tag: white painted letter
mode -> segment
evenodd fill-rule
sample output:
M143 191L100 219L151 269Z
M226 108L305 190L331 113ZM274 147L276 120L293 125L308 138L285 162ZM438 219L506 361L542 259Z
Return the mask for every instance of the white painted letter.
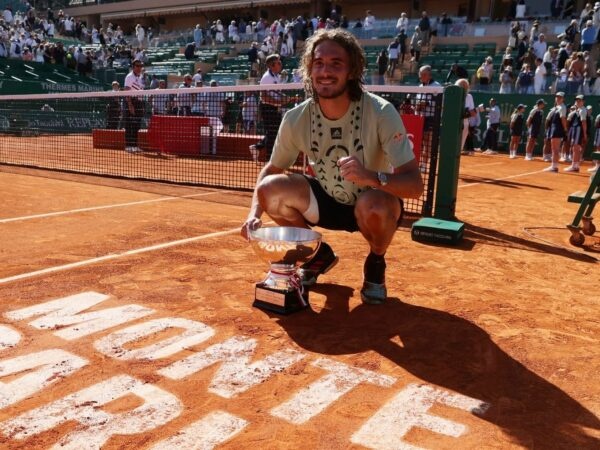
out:
M21 400L68 376L87 364L86 360L63 350L57 349L52 349L0 361L0 377L4 377L27 371L23 376L14 379L7 383L0 382L0 408L4 408Z
M277 352L260 361L250 364L250 360L257 344L255 339L239 337L234 337L226 341L212 346L203 351L176 362L158 371L159 374L172 379L178 380L200 371L218 362L223 363L210 384L209 391L226 398L230 398L266 380L275 372L280 372L304 358L303 354L293 350L289 350Z
M170 450L175 449L198 450L211 450L228 440L234 436L247 426L247 421L222 411L215 411L198 421L193 423L174 436L159 442L149 450Z
M361 383L369 383L384 387L390 387L396 381L394 378L363 369L355 368L325 358L321 358L311 364L330 373L300 391L289 400L271 410L271 414L298 425L304 423L321 412L345 394Z
M100 449L112 435L132 435L151 430L176 418L182 412L182 404L175 396L151 384L146 383L126 375L120 375L77 392L47 405L30 411L0 424L0 429L11 439L25 439L53 428L63 423L74 420L81 424L76 429L61 439L52 449L63 450L93 450ZM131 394L135 395L145 401L142 405L130 411L113 414L102 410L101 406Z
M53 334L67 340L73 340L94 333L152 314L154 310L137 305L128 305L80 314L78 313L106 300L109 296L94 292L86 292L67 297L61 298L26 308L5 313L5 317L14 320L22 320L37 316L44 315L44 316L29 323L33 327L40 329L50 329L63 328Z
M135 325L115 332L96 341L94 345L96 349L107 356L123 360L140 359L155 360L167 357L187 348L205 341L214 335L214 330L209 326L199 322L181 318L161 318ZM171 328L181 328L187 330L181 334L142 348L131 350L124 349L123 345L165 330Z
M370 448L381 450L411 450L420 448L402 441L402 439L412 427L420 427L438 433L454 437L459 437L467 431L467 427L461 424L429 414L428 410L437 402L480 415L488 409L488 404L463 395L451 393L436 389L430 386L411 384L404 389L383 407L362 426L352 437L350 442Z
M0 325L0 351L5 350L3 349L11 348L15 346L20 342L21 338L20 333L13 329L6 326Z

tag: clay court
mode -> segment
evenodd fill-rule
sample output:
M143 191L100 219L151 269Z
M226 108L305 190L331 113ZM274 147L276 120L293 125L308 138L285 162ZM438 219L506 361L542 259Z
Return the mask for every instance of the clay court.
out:
M0 166L1 214L0 314L1 373L0 447L8 449L68 448L73 449L324 449L600 449L600 325L598 321L600 236L587 236L583 247L571 247L567 228L578 207L565 201L571 192L587 188L589 175L541 173L546 164L493 156L462 157L456 214L466 225L465 239L455 248L411 241L411 217L406 218L387 253L388 302L381 306L362 305L359 293L366 247L361 235L320 230L340 257L340 263L310 291L310 309L287 316L272 315L252 307L255 285L267 271L238 233L250 202L249 193L96 177Z

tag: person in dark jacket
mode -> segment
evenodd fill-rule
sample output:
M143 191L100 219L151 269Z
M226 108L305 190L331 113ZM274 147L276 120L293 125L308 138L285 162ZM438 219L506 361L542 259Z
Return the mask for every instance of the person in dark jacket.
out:
M456 81L458 79L467 79L468 81L469 77L468 72L461 65L460 67L457 63L453 63L446 77L446 82L448 83Z

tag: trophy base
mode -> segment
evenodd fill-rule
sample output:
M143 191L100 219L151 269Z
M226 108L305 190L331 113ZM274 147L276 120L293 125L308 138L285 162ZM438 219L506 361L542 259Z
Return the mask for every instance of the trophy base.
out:
M308 289L306 289L302 295L303 303L297 290L285 290L275 289L268 287L263 283L257 283L255 291L255 300L253 304L254 307L279 314L286 315L302 310L308 307Z

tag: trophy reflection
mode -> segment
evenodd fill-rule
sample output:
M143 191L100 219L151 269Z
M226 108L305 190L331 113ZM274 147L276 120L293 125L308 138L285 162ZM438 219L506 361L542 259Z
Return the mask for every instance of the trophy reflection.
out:
M310 260L317 251L321 241L321 234L309 229L293 227L267 227L251 231L249 235L252 248L261 259L270 264L270 269L266 277L263 281L256 284L255 299L253 306L281 314L288 314L306 308L308 304L308 290L305 290L298 275L297 270L302 264Z

